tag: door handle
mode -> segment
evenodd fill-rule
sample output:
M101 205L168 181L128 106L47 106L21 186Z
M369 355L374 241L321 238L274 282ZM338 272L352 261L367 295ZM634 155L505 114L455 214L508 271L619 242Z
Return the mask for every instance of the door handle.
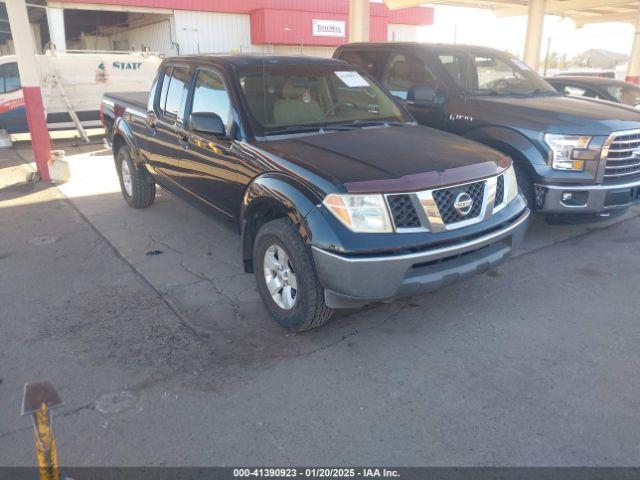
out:
M190 146L190 142L189 144L190 137L189 133L183 130L177 130L178 142L181 147L187 150Z
M156 119L155 115L151 114L148 114L145 121L147 127L155 132L156 130Z

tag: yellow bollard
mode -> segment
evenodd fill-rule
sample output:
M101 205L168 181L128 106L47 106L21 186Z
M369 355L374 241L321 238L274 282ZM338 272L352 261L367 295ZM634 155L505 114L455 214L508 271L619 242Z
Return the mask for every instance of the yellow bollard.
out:
M57 464L57 457L56 444L52 428L52 424L48 410L45 403L42 403L40 409L33 413L36 452L38 464L40 480L59 480L59 476Z
M63 404L53 385L47 381L39 381L25 384L22 406L22 415L31 415L34 427L35 445L40 480L59 480L59 475L57 461L56 443L53 432L51 409L58 407Z

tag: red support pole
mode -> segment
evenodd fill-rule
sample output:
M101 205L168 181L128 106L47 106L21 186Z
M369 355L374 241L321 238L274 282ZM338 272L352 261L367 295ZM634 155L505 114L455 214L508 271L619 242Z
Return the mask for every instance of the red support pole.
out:
M51 156L51 143L46 121L40 87L23 87L23 94L25 103L26 115L31 137L32 147L38 172L39 172L43 181L50 181L48 166L48 162Z
M43 181L50 181L48 165L51 154L51 141L47 127L40 87L40 79L35 57L36 50L27 13L27 6L25 0L4 0L7 12L19 70L25 105L26 113L36 165Z

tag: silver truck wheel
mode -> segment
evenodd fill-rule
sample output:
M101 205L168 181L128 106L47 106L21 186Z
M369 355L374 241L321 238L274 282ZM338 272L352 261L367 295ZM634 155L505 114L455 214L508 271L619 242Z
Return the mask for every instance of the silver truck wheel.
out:
M123 146L117 151L116 158L116 167L120 183L122 195L127 204L134 208L145 208L151 205L155 198L155 184L153 180L143 167L138 168L133 164L128 147Z
M265 253L263 262L265 282L270 293L275 303L281 308L285 310L290 310L295 306L297 295L297 279L288 255L284 249L278 245L272 244L267 249Z
M127 195L132 197L132 193L133 189L132 186L130 170L129 166L129 162L125 161L121 161L121 174L123 186Z
M262 225L255 238L253 256L255 276L259 293L265 306L275 321L282 326L293 331L303 331L320 326L332 317L333 311L324 303L324 291L318 280L310 249L305 243L290 218L279 218Z

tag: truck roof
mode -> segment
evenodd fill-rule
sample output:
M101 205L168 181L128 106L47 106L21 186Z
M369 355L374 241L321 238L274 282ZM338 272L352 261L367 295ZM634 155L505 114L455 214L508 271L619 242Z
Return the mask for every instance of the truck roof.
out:
M444 49L449 50L468 51L490 53L506 53L498 49L476 45L462 44L430 43L416 42L355 42L342 45L337 49L356 49L365 47L366 48L387 48L397 46L423 49L428 50L440 50Z
M208 64L222 66L233 66L237 67L258 66L265 64L274 64L283 65L302 64L306 65L311 64L327 64L344 65L345 62L328 58L292 55L247 54L201 54L197 55L190 55L170 57L166 58L164 62L185 62L201 64Z
M569 82L578 83L586 85L599 86L608 86L631 87L636 87L638 86L624 81L603 77L575 75L577 76L565 75L557 75L559 76L545 77L545 80L552 82Z

